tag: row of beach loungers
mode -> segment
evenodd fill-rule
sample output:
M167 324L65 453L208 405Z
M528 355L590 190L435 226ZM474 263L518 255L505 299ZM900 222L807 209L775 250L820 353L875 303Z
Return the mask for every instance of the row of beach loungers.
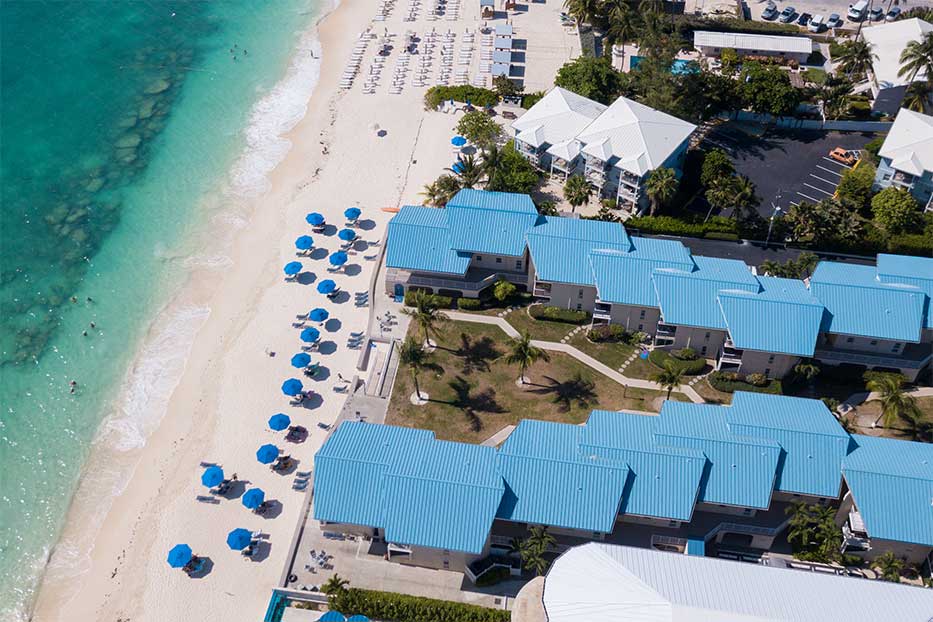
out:
M340 87L344 89L351 88L354 80L359 73L363 58L367 48L369 41L374 35L367 30L360 35L349 60L346 66L340 82Z

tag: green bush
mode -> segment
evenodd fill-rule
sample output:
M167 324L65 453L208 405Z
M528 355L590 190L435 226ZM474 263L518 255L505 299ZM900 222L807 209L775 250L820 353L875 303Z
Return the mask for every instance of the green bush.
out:
M588 333L588 339L594 342L620 342L626 340L627 335L627 331L621 326L613 324L605 324L594 326Z
M553 321L579 325L589 322L591 315L587 312L561 308L560 307L541 305L532 305L529 309L529 314L535 319Z
M511 576L509 569L501 566L496 566L479 577L475 583L476 587L486 587L497 584L502 581L507 579Z
M453 100L464 103L468 101L473 105L478 107L495 106L499 100L498 94L494 91L469 85L462 85L458 86L434 86L428 89L424 96L425 108L430 109L435 109L445 101Z
M665 365L669 364L674 370L681 371L686 375L698 375L706 368L706 362L703 358L698 358L691 360L682 360L673 356L666 351L656 349L650 353L648 359L652 364L661 369L665 369Z
M768 385L769 381L768 377L762 373L754 373L748 374L745 378L745 382L752 385L756 387L763 387Z
M482 309L483 305L482 301L475 298L470 298L462 297L457 300L458 309L466 311L476 311Z
M727 241L737 241L741 238L737 233L714 232L707 232L702 236L706 239L720 240Z
M822 85L826 82L827 74L825 70L814 68L808 68L803 72L803 76L806 81L818 85Z
M693 237L709 237L710 233L731 234L736 237L727 239L739 239L741 232L738 224L734 219L717 216L712 217L705 223L701 219L681 218L670 216L643 216L629 219L626 223L626 229L636 229L645 233Z
M328 597L328 608L348 614L361 614L373 619L398 622L509 622L511 615L507 610L492 609L468 604L386 592L350 588L334 593Z
M887 249L890 253L921 256L930 256L933 252L933 235L924 233L922 234L900 234L889 239Z
M871 370L867 370L862 375L862 379L867 383L869 382L882 380L883 378L890 377L898 381L902 385L907 384L907 379L903 374L895 372L890 372Z
M773 394L782 394L782 386L780 380L771 380L762 386L757 386L745 381L747 379L739 373L716 371L710 374L707 378L710 385L716 390L728 393L732 393L736 391L742 391L757 392Z
M452 297L433 294L428 296L436 308L452 308L453 304L453 299ZM414 298L416 294L416 290L410 290L406 292L404 299L404 304L407 306L415 306Z
M523 95L521 105L523 109L529 109L535 104L543 98L546 93L544 90L535 92Z
M671 352L672 356L682 361L691 361L696 360L699 358L697 353L694 349L689 347L686 347L681 349L675 350Z

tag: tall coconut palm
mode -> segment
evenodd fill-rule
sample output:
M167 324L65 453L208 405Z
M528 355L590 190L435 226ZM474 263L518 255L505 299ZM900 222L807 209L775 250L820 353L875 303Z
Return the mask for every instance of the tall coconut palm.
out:
M471 189L480 183L484 174L483 167L472 154L469 154L458 158L458 162L449 170L456 175L461 188Z
M525 384L525 370L539 360L549 361L550 359L547 352L537 347L532 345L530 336L527 330L522 332L519 338L512 340L509 352L506 359L508 364L517 364L520 368L520 373L519 380L520 384Z
M413 301L413 307L403 309L403 313L410 316L421 330L424 337L424 342L427 346L431 347L430 336L432 333L436 334L438 324L449 319L446 315L438 310L435 300L431 295L421 291L417 291L414 296Z
M828 78L822 89L821 98L823 105L823 111L826 118L833 119L837 119L848 111L850 103L850 97L853 91L853 86L851 81L845 78Z
M925 80L913 82L907 86L902 104L902 106L915 112L926 113L931 109L931 99L933 99L933 81Z
M914 81L920 73L924 73L927 81L933 81L933 32L927 32L918 40L908 42L902 52L899 59L901 66L898 72L899 77L909 76L909 81Z
M904 417L916 411L917 407L915 400L904 392L902 379L893 374L884 374L867 382L866 387L870 392L876 392L880 394L881 413L875 423L882 422L883 427L891 427L898 418Z
M418 399L422 399L418 378L420 373L427 363L427 355L421 343L415 338L409 337L401 344L399 351L399 362L403 365L407 366L411 374L415 388L415 393Z
M349 585L349 581L341 577L335 573L322 586L321 591L329 596L337 594L345 590L347 585Z
M854 41L849 42L843 45L839 54L834 59L838 64L840 69L848 76L855 74L865 74L872 66L873 61L878 58L873 49L873 45L869 42L861 38Z
M616 0L611 3L608 15L609 19L607 31L607 40L611 43L622 45L627 42L635 39L639 24L639 19L638 15L631 7L628 1L624 0Z
M733 216L737 219L746 215L746 211L751 210L760 203L760 199L756 193L756 186L748 177L739 175L735 177L731 185L731 194L730 201L733 212Z
M556 543L555 538L546 531L546 527L536 526L530 528L530 534L525 538L511 540L511 551L520 555L523 567L532 570L539 576L544 574L550 564L545 557L546 551Z
M482 151L481 165L483 173L486 177L487 181L492 180L498 170L502 167L503 161L503 155L501 150L497 145L493 144Z
M585 178L581 175L571 175L567 180L563 189L564 197L570 204L575 212L576 207L586 204L590 199L592 192L592 188Z
M871 563L871 567L879 571L882 580L896 583L900 583L900 575L905 566L903 560L899 558L891 551L887 551L880 555Z
M576 20L578 27L584 23L590 23L601 13L601 0L564 0L564 9Z
M675 367L673 363L669 360L664 362L664 368L660 371L651 375L651 380L659 384L667 393L667 399L670 399L672 391L682 383L685 373L683 369Z
M651 206L649 215L654 215L659 208L673 197L678 187L678 181L674 170L670 168L662 168L654 169L650 174L646 183L646 192L651 202Z
M433 182L425 186L421 194L425 199L425 204L437 207L444 207L451 198L461 189L459 180L454 175L442 175Z

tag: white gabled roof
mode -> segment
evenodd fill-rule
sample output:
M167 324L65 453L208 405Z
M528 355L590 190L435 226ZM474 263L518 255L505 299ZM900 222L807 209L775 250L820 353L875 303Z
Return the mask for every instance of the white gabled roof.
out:
M580 143L575 139L570 140L555 144L548 148L546 152L551 155L567 161L571 161L579 155L580 151Z
M926 171L933 171L933 117L906 109L901 109L898 114L879 152L880 157L891 158L891 165L894 169L914 175L921 175Z
M873 73L880 89L906 85L910 82L909 76L899 77L898 73L901 67L900 56L909 41L918 41L927 33L933 31L933 25L918 18L903 20L862 28L862 37L873 46L872 51L878 57L872 61ZM925 72L921 71L915 79L920 80L925 78Z
M619 160L614 165L635 175L640 176L662 165L665 161L691 134L696 129L695 125L626 98L620 97L576 137L585 145L583 152L607 161L613 157Z
M694 31L694 47L732 48L738 50L748 50L776 52L811 53L813 49L813 41L807 37L801 36L784 36L749 33L733 33L702 31Z
M896 620L900 622L929 622L933 607L933 590L879 581L837 576L638 548L611 545L593 542L570 549L556 560L546 575L543 598L548 622L769 622L852 622L856 620Z
M518 138L537 147L544 142L554 145L567 141L575 137L605 110L606 106L556 86L511 125ZM534 134L540 142L534 143L526 139L526 132L540 127Z

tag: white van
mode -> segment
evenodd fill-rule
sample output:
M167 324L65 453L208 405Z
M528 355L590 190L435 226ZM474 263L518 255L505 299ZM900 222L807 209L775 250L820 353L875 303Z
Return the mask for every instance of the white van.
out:
M847 16L850 20L857 21L861 21L866 15L869 5L869 0L860 0L854 4L849 5Z
M817 14L809 21L808 26L808 30L814 33L818 33L825 29L826 25L824 16Z

